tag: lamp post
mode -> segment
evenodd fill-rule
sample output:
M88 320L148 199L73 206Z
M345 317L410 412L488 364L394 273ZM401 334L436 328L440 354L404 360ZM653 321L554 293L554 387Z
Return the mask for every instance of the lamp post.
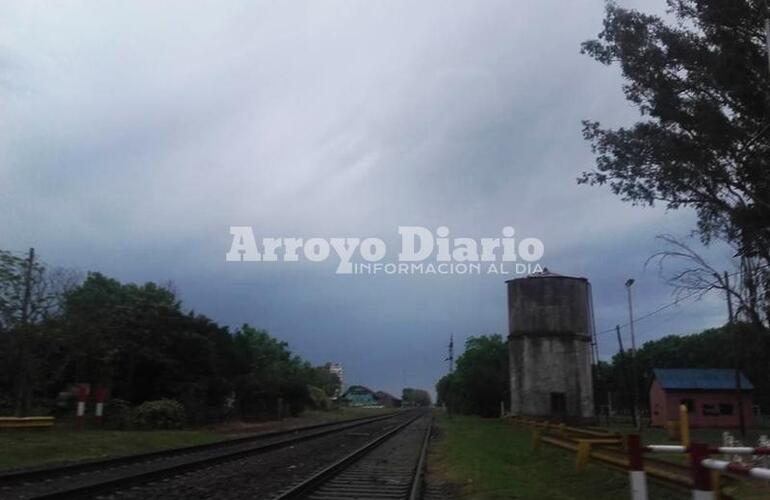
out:
M631 351L632 355L631 359L632 379L633 403L634 422L637 430L641 429L641 423L639 410L638 384L636 354L636 348L634 324L632 298L631 287L635 282L634 278L630 278L624 283L627 291L629 312L629 324L631 339Z
M629 323L631 338L631 345L632 351L636 352L635 334L634 325L633 310L631 288L635 281L633 278L629 278L625 283L625 286L627 290L628 303L629 315Z

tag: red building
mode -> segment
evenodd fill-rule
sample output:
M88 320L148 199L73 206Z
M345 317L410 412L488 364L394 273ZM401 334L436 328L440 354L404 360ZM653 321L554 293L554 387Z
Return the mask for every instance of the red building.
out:
M739 415L737 409L738 398L736 392L735 370L729 369L653 369L654 378L649 393L652 426L664 426L667 421L679 419L679 406L683 404L688 407L689 421L692 427L739 427ZM741 403L746 424L750 425L752 420L753 384L741 373Z

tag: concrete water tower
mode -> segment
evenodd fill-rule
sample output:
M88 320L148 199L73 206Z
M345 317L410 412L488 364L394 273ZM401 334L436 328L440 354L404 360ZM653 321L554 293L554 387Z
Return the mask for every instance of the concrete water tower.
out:
M587 279L557 275L547 270L522 278L507 281L509 324L509 348L511 403L511 413L515 415L540 416L563 420L579 420L591 418L594 414L591 362L592 358L592 327L593 323L590 284Z

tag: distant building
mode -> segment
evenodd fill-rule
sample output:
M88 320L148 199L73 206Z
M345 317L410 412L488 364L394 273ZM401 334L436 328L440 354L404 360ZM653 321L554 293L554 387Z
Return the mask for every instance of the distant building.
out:
M340 396L344 390L344 370L342 364L337 362L330 362L325 365L329 372L338 376L340 384L339 388L332 397L336 398Z
M375 394L375 398L377 399L378 403L387 408L401 407L402 400L384 391L377 391Z
M690 425L694 427L736 427L740 424L737 406L735 371L731 369L653 369L654 378L650 387L649 397L652 426L664 426L668 420L679 420L679 408L681 404L687 405ZM746 425L750 425L752 420L753 392L754 387L745 376L741 373L741 404Z
M350 406L359 407L365 406L374 407L382 406L377 399L376 393L367 387L359 385L353 385L348 388L340 398L342 401Z

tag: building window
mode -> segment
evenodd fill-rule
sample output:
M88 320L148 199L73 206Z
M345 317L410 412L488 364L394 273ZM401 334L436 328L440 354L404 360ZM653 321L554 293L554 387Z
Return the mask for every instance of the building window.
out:
M685 405L687 408L688 413L694 413L695 409L695 403L693 399L681 399L680 401L680 405Z
M719 413L722 415L733 415L734 408L732 404L722 403L720 404L719 405Z
M717 405L713 404L703 404L702 407L702 414L705 416L718 416L720 413L720 409Z

